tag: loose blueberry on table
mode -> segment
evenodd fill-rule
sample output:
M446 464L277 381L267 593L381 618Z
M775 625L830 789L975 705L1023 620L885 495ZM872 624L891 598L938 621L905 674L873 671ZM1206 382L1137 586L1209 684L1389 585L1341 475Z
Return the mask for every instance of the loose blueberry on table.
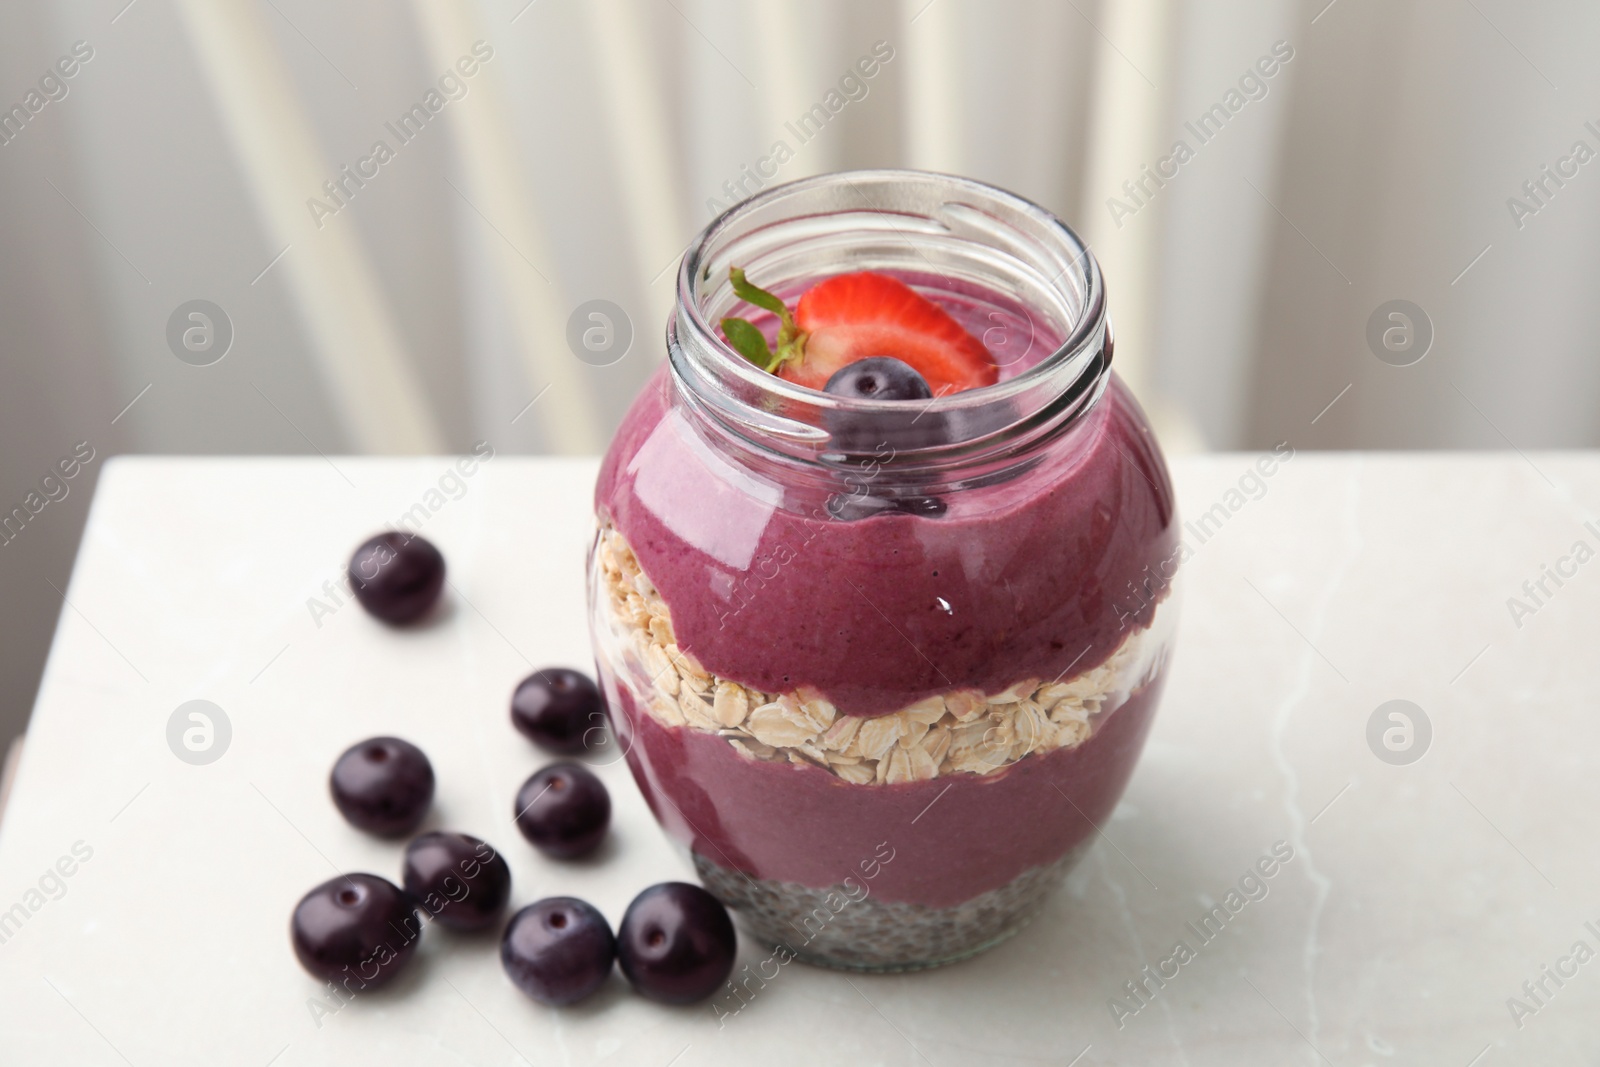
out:
M535 672L522 681L514 692L511 703L512 722L519 732L548 750L567 755L580 754L603 738L605 720L603 699L594 681L582 672L566 668L546 668Z
M403 883L406 890L435 920L447 927L461 931L476 931L494 925L498 920L510 895L511 875L508 863L488 843L467 834L451 832L430 832L417 837L407 845L403 863Z
M654 885L641 892L630 904L619 927L617 941L618 962L625 976L639 993L670 1005L698 1002L723 985L732 969L737 951L737 937L725 906L702 887L678 881Z
M564 762L550 765L528 779L517 794L514 812L516 822L524 837L548 856L564 859L578 858L593 851L603 841L609 822L611 807L608 791L598 777L579 764Z
M360 742L344 752L335 764L330 777L330 790L336 806L352 825L377 835L390 837L407 835L418 826L426 814L434 793L435 779L431 765L422 750L409 742L393 737L376 737Z
M341 982L352 980L351 990L374 988L388 983L402 970L415 951L421 932L411 899L395 885L373 874L356 873L333 878L308 892L295 907L291 923L291 939L296 956L307 971L319 979Z
M615 938L609 925L599 911L584 901L566 896L545 899L521 909L506 927L501 944L501 960L508 977L523 993L542 1003L559 1006L575 1003L596 991L609 976L615 956Z
M404 625L418 620L430 610L438 599L445 578L445 561L438 549L423 537L388 530L370 538L354 551L348 566L348 574L355 597L370 614L391 625Z

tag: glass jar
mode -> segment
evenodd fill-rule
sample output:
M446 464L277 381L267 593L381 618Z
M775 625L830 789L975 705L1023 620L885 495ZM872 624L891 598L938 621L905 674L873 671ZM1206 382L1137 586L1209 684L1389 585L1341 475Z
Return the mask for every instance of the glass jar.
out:
M668 359L634 404L604 460L596 492L598 530L590 565L591 622L599 673L632 771L658 821L687 848L701 878L753 935L807 962L869 970L917 968L961 959L1005 939L1029 919L1088 847L1120 796L1142 748L1164 679L1174 618L1178 539L1170 477L1143 413L1110 368L1112 343L1099 267L1077 235L1042 208L995 188L945 175L887 170L828 175L768 189L719 216L684 254L667 333ZM712 326L728 314L751 315L731 292L730 266L788 300L830 275L868 269L896 276L942 306L982 340L1001 366L998 383L912 404L838 397L792 384L741 359Z

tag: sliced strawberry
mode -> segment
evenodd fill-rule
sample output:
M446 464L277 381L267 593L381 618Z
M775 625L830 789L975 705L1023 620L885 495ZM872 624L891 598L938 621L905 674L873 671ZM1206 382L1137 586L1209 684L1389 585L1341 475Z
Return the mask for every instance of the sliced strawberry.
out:
M794 313L799 328L808 335L803 360L784 364L778 374L794 382L820 390L843 365L872 356L889 356L903 361L921 373L935 396L991 384L998 379L998 367L987 349L942 308L897 279L870 271L834 276L809 289L801 298Z
M799 385L822 390L834 373L847 364L873 356L889 356L905 362L921 374L936 396L995 383L999 370L989 351L947 312L895 278L867 271L834 276L809 289L800 299L793 315L779 298L750 284L741 270L732 267L730 274L736 294L747 302L775 313L781 322L776 351L772 351L761 332L744 319L726 318L721 325L730 344L757 365Z

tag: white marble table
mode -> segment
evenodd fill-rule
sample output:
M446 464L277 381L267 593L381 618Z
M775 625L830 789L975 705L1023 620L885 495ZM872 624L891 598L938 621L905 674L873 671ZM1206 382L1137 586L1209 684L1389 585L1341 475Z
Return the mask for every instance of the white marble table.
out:
M435 929L400 986L326 1015L310 1009L320 990L294 963L285 930L294 900L341 867L396 876L399 850L346 827L324 794L327 768L346 743L382 731L412 738L432 756L440 781L435 821L489 838L513 860L516 904L561 891L592 899L614 922L638 887L685 873L620 765L602 770L617 802L615 841L596 862L560 866L535 856L510 826L510 797L542 758L508 727L506 696L531 665L586 662L581 573L593 462L498 458L478 468L451 499L450 459L116 459L104 472L0 836L0 917L19 903L28 918L0 944L0 1063L23 1065L595 1064L1269 1064L1590 1065L1600 1058L1600 961L1571 957L1575 941L1600 950L1599 654L1600 562L1563 560L1600 510L1600 458L1582 455L1357 457L1298 455L1255 488L1252 456L1224 455L1176 464L1183 513L1193 521L1221 502L1189 565L1175 671L1149 747L1123 803L1048 914L1011 943L961 966L906 976L850 976L791 965L722 1026L709 1008L666 1009L631 995L619 977L589 1004L559 1012L527 1002L501 975L492 939L460 940ZM444 616L419 632L388 633L350 604L316 618L308 607L359 539L420 503L451 568ZM233 726L228 750L208 766L181 762L167 746L168 717L194 698L215 702ZM1390 699L1414 701L1433 727L1425 757L1406 766L1381 761L1367 743L1368 718ZM1205 945L1190 929L1280 840L1294 853ZM1181 938L1196 952L1136 1014L1130 999L1119 1028L1108 1003L1146 965L1158 969ZM1521 589L1545 564L1571 573L1534 603ZM1576 971L1558 987L1540 968ZM1536 609L1512 619L1509 596Z

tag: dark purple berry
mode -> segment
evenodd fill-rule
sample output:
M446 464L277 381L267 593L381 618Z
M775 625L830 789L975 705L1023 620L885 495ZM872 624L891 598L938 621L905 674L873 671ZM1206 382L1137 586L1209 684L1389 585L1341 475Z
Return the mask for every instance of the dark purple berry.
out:
M450 832L430 832L415 838L406 848L403 864L403 886L424 910L444 926L461 931L475 931L494 925L511 894L511 873L506 861L488 843L466 834Z
M738 945L732 921L723 905L702 887L677 881L653 885L639 894L628 907L618 931L617 952L620 969L638 992L652 999L671 1004L686 1004L701 1000L723 985L732 969Z
M568 896L544 899L518 911L507 926L501 942L501 961L510 981L529 997L549 1005L568 1005L583 999L598 989L609 976L615 956L615 939L609 925L599 911L586 902Z
M831 518L843 521L857 521L893 511L928 516L939 512L923 506L929 496L907 497L909 473L889 466L900 453L949 443L946 416L930 410L932 395L925 379L912 367L896 358L876 356L849 363L834 373L825 386L825 392L849 400L911 402L892 410L862 410L852 405L824 409L823 424L829 435L828 464L838 469L849 491L831 494L825 505Z
M426 756L417 746L398 738L378 737L363 741L346 750L337 761L330 776L330 788L335 804L350 823L361 829L383 836L402 836L414 830L426 814L433 795L435 783L433 771Z
M604 737L605 713L601 694L594 681L581 672L566 668L545 668L530 675L519 684L512 697L511 715L514 726L531 740L552 751L573 756L598 745Z
M608 793L602 782L586 768L573 762L551 764L529 778L516 796L515 819L524 837L547 855L564 859L577 858L594 850L604 838L609 822L611 806Z
M905 400L929 400L933 395L925 379L907 363L891 357L877 356L866 358L847 364L832 375L823 390L830 394L856 399L878 401Z
M389 624L402 625L415 621L427 613L437 600L445 578L445 560L435 546L419 536L389 531L370 538L355 551L348 566L348 573L355 597L370 614Z
M357 873L333 878L307 893L295 907L291 924L291 942L301 964L314 977L339 984L353 992L378 987L394 979L415 952L422 931L411 901L399 887L376 875Z

